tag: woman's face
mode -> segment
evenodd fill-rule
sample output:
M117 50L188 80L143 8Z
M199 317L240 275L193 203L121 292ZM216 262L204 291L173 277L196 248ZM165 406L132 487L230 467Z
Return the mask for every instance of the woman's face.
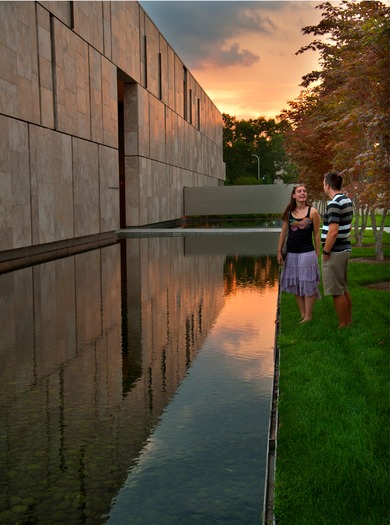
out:
M305 203L307 199L307 192L305 186L301 185L295 188L293 196L296 200L296 202L301 202Z

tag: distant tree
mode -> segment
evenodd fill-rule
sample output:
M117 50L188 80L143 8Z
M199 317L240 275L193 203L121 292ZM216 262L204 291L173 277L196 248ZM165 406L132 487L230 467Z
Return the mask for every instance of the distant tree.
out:
M319 50L321 70L312 72L305 76L302 83L303 91L298 99L289 103L289 109L283 111L280 117L291 125L286 134L285 146L306 182L320 195L323 175L332 169L342 171L346 181L345 187L354 201L357 220L355 224L355 233L357 244L361 243L368 216L371 216L376 243L377 260L383 259L382 242L384 222L390 206L389 164L390 154L389 148L390 142L388 125L389 117L389 17L390 11L382 2L370 1L357 2L345 0L337 4L323 3L316 7L322 10L322 20L318 25L303 28L303 33L325 38L317 39L297 52L302 53L310 49ZM383 211L381 222L378 226L375 219L377 211Z
M295 177L295 168L289 161L283 145L283 138L286 130L290 125L286 122L277 122L273 119L266 120L263 116L257 119L241 120L227 114L223 114L224 126L224 160L226 164L226 184L230 185L245 184L260 184L273 183L276 178L282 177L285 182L290 182ZM258 179L258 162L254 154L260 158L260 179Z

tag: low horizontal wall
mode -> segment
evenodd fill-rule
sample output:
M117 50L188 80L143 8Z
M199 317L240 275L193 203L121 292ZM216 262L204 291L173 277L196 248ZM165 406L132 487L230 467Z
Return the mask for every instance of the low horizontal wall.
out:
M274 184L270 185L238 186L198 187L184 187L184 216L221 215L235 215L258 214L282 213L289 201L293 185L281 184Z
M227 255L264 256L275 255L277 250L278 241L280 232L270 231L255 232L245 232L245 230L241 230L234 237L234 242L232 242L233 234L225 234L195 235L186 235L184 242L184 252L186 256L203 255L201 254L212 255Z

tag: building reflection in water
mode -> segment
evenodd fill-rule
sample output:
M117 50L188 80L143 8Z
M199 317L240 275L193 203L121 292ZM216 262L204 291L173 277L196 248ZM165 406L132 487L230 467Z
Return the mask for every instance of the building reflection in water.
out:
M0 275L0 424L1 428L0 449L1 486L0 497L0 523L64 523L65 514L68 523L100 523L102 514L107 513L112 498L121 486L147 440L203 343L224 304L225 298L243 278L243 263L246 277L263 286L276 286L276 271L268 258L242 260L222 254L199 254L187 247L185 237L129 239L111 246Z

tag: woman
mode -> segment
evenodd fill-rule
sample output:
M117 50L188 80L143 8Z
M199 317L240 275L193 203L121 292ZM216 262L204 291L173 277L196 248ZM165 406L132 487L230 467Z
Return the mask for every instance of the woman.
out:
M301 323L311 321L315 300L321 298L318 287L320 280L320 274L318 260L320 252L320 217L318 211L307 202L307 192L304 184L298 184L293 187L290 201L282 215L283 224L278 244L277 259L279 265L284 265L281 280L281 291L295 294L296 299L301 315ZM281 250L287 235L287 256L283 261ZM313 245L314 236L315 249Z

